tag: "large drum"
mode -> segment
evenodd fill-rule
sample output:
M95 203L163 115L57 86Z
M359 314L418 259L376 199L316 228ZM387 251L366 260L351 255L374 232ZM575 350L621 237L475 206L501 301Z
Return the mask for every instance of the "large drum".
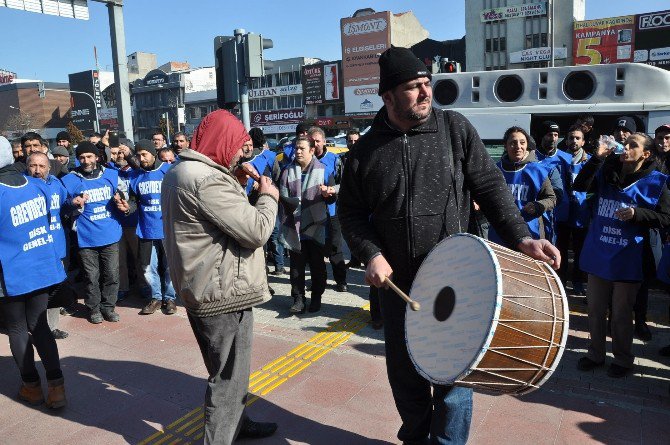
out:
M418 372L433 383L466 386L506 393L523 394L538 388L550 377L561 358L567 338L569 313L564 288L554 270L547 264L472 235L459 234L444 239L430 253L421 265L410 291L411 298L422 306L420 311L407 310L405 327L407 344L410 356Z

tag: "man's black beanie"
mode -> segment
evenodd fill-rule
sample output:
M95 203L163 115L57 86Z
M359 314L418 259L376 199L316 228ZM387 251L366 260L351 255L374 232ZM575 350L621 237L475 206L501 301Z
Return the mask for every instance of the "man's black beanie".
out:
M135 147L134 148L136 153L137 153L142 150L146 151L150 153L155 157L157 156L157 152L153 143L153 142L147 139L141 139L135 143Z
M380 55L378 63L380 67L380 79L378 93L380 96L385 92L404 82L421 77L427 77L432 80L432 76L425 64L418 59L409 49L400 47L393 46Z
M81 141L77 146L75 151L76 153L77 158L78 157L85 153L93 153L96 157L100 155L98 149L96 145L88 141Z
M66 131L62 131L58 133L56 137L56 141L65 140L71 143L72 142L70 134Z

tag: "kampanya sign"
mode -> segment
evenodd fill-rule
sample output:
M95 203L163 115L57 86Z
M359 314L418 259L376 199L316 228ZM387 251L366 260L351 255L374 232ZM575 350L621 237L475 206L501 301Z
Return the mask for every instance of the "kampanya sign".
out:
M486 22L511 19L521 17L525 17L543 15L547 14L546 2L541 2L539 3L532 3L506 6L506 7L495 8L483 10L480 17L482 22Z

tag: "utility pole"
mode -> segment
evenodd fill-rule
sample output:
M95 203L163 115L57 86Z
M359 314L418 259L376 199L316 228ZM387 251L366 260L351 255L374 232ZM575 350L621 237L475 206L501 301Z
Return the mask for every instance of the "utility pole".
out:
M124 25L123 14L122 10L123 0L94 0L105 3L108 9L114 71L115 83L116 104L119 126L120 130L126 133L128 138L134 139L128 75Z
M248 97L248 80L244 70L239 76L240 108L242 121L246 129L250 130L250 119ZM244 51L242 43L243 38L246 33L244 29L239 28L234 30L235 37L238 48ZM244 55L238 60L244 60ZM244 68L243 62L240 67ZM238 63L238 70L240 66Z
M554 67L555 54L554 45L555 44L554 39L554 32L555 28L554 19L554 0L549 0L549 5L550 9L549 14L550 42L549 40L550 50L550 67Z

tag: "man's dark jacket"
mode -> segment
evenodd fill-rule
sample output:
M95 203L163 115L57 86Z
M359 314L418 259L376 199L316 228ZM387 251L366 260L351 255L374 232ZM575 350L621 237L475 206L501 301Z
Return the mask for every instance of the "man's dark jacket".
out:
M366 263L381 251L394 270L394 282L407 291L423 259L440 240L451 234L468 231L472 199L478 203L493 226L503 239L514 246L522 238L530 235L500 171L494 164L474 128L466 118L455 112L434 109L428 121L404 133L390 125L385 106L377 113L370 131L359 139L345 166L338 201L338 212L344 237L354 255ZM456 174L456 200L452 188L452 171L447 153L452 148Z

